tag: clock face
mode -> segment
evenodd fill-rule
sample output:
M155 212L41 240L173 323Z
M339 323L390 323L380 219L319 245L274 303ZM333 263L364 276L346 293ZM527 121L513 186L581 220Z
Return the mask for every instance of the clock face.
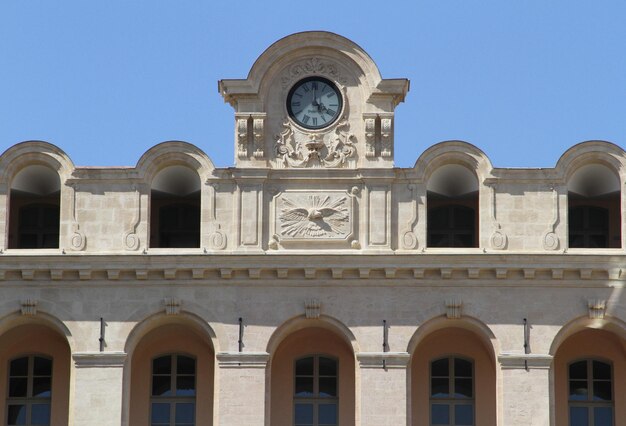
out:
M321 77L309 77L297 82L290 90L287 97L287 110L290 117L299 125L308 129L321 129L327 127L337 120L341 112L343 104L343 100L340 92L336 85L329 80Z

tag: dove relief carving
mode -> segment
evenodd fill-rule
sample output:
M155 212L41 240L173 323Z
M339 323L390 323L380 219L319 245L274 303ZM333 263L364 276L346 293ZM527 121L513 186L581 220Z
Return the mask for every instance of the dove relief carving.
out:
M285 196L281 197L282 208L278 217L280 225L280 235L288 238L344 238L350 231L350 211L348 207L348 198L345 194L341 196L319 195L311 195L297 199L291 199Z

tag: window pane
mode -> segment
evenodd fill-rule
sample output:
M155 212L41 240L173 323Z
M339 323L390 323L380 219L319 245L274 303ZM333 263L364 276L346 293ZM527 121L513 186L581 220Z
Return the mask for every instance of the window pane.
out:
M151 416L151 422L153 425L158 424L169 424L170 420L170 404L166 403L152 403Z
M176 389L176 396L195 396L195 376L177 376L176 381L177 382Z
M153 376L152 393L153 396L168 396L172 394L170 387L171 387L171 376Z
M578 379L581 380L587 380L587 361L581 361L571 364L569 368L569 376L570 380Z
M473 393L472 390L472 379L460 378L462 379L455 379L455 392L454 394L455 398L471 398Z
M572 380L570 383L569 400L575 400L579 401L588 399L587 381Z
M588 407L570 407L570 426L589 426L588 417Z
M175 410L175 419L176 423L193 423L195 415L195 403L177 403Z
M455 405L455 424L459 426L473 426L473 405Z
M461 229L473 229L475 221L474 220L474 212L472 209L464 207L457 207L453 209L454 219L454 229L458 230Z
M26 405L8 405L8 425L26 425Z
M613 426L613 412L611 407L594 407L594 426Z
M436 398L445 398L449 397L449 380L446 378L432 378L431 381L431 397Z
M449 406L441 404L433 404L431 407L431 419L432 425L449 425L450 421Z
M34 377L33 380L33 384L32 397L51 397L51 377Z
M296 377L296 383L295 396L302 397L313 396L313 377Z
M31 425L48 425L50 422L50 404L33 404L31 411Z
M335 426L337 423L337 404L320 404L318 408L319 409L318 414L318 422L320 426Z
M593 361L593 379L598 379L611 380L611 366L605 363L597 361Z
M319 380L319 397L337 397L337 379L334 377L321 377Z
M24 357L11 361L10 366L10 376L28 376L28 357Z
M454 367L455 377L472 377L472 363L466 360L455 358L454 361Z
M593 381L593 400L600 401L612 401L612 396L611 381Z
M171 374L171 356L163 356L153 360L153 369L152 374Z
M308 375L312 376L314 373L313 367L314 363L314 357L309 357L302 359L296 361L296 375L299 376L304 375Z
M195 360L192 358L184 356L177 356L177 374L186 374L195 375Z
M335 360L328 358L323 357L319 357L319 375L324 376L337 376L337 364Z
M295 404L295 426L304 426L313 425L313 404Z
M447 357L446 359L442 359L434 361L431 364L431 376L437 376L441 377L442 376L447 377L449 374L449 361Z
M27 378L10 378L9 383L9 397L27 397Z
M34 376L52 376L52 361L53 360L39 357L34 357Z

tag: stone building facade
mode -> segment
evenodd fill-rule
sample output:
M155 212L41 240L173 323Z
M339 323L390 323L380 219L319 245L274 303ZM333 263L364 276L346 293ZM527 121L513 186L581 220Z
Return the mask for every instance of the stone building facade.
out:
M216 168L202 150L185 142L164 142L148 150L133 167L76 167L60 148L36 140L15 145L0 156L0 416L4 424L49 424L55 426L171 425L274 426L301 425L384 426L444 424L491 426L626 425L626 324L623 215L626 153L618 146L602 141L583 142L566 151L553 169L506 169L494 167L482 150L462 141L441 142L424 151L411 169L394 168L394 110L410 90L408 79L383 79L372 59L355 43L329 32L292 34L269 47L254 64L245 80L220 80L219 91L235 110L235 168Z

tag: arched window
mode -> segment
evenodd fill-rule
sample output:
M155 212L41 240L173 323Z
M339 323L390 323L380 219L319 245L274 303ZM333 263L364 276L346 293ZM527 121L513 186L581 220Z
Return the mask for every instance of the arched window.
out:
M576 171L568 183L568 232L570 248L621 248L620 184L617 175L601 164L591 164L582 167Z
M473 363L466 359L455 357L447 357L431 361L430 367L430 425L435 426L474 426L474 381Z
M52 359L39 356L30 355L11 360L9 365L7 411L7 425L34 425L43 426L50 425L52 373Z
M16 174L12 181L10 193L9 234L8 248L26 249L59 248L60 220L60 180L57 172L46 166L33 165L25 168Z
M443 165L433 173L427 184L427 247L478 247L478 182L474 173L465 167L457 164Z
M569 426L614 426L612 368L610 364L596 360L588 359L571 363L568 367L569 401Z
M189 168L181 166L170 166L158 173L152 183L150 218L150 248L200 248L200 223L201 219L200 208L200 180L198 174Z
M337 378L338 364L335 359L320 355L315 355L296 360L295 365L294 418L294 426L336 426L338 422L338 383Z
M196 363L195 359L184 355L172 354L159 357L152 360L151 412L150 417L150 426L195 426L196 398Z

